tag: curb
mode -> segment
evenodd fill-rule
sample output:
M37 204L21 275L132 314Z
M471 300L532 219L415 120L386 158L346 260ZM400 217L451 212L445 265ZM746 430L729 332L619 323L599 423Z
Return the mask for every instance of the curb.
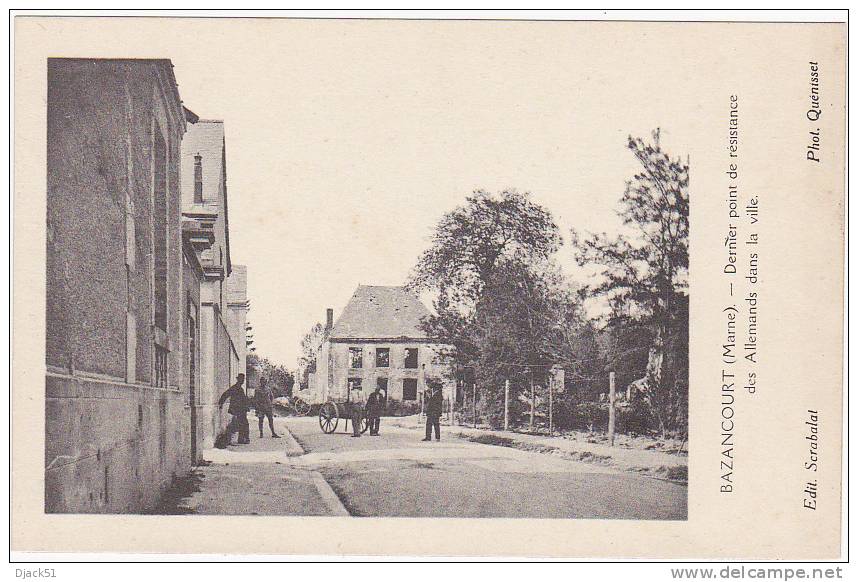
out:
M283 432L282 436L286 439L286 457L296 457L303 456L306 452L299 442L294 437L285 422L279 424L283 427Z
M315 470L306 468L301 457L307 453L302 445L295 438L285 421L281 425L283 429L283 435L287 440L287 457L294 457L293 464L303 468L309 472L317 491L325 504L328 508L332 516L341 517L350 517L351 515L335 492L322 474Z

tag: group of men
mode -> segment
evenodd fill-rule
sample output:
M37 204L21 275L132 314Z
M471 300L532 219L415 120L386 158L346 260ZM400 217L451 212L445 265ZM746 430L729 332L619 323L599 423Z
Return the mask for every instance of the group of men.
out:
M247 417L251 405L255 408L259 429L259 437L263 438L264 421L267 417L272 438L281 438L274 429L273 414L273 392L268 388L266 378L260 378L260 385L256 389L252 400L245 394L244 385L245 375L240 373L235 383L221 395L218 405L221 409L224 403L229 400L228 414L232 415L225 434L226 444L231 444L233 434L238 434L237 444L249 444L249 425ZM385 397L378 386L368 397L365 406L361 406L357 395L352 399L351 416L354 437L361 437L361 424L365 413L370 436L379 436L381 416L385 406ZM443 409L443 396L440 386L429 387L429 395L426 401L426 431L424 441L431 441L433 428L436 440L440 440L440 419Z
M359 397L357 393L351 401L351 417L353 432L352 437L361 437L361 426L364 414L366 415L368 426L370 436L379 436L380 424L380 420L385 404L385 400L380 388L376 387L375 391L371 393L367 399L365 407L360 406ZM351 391L359 392L360 388L354 387Z
M385 398L378 386L367 399L366 406L361 408L358 395L352 398L351 417L353 433L351 437L361 437L361 428L364 413L366 415L370 436L379 436L380 420L385 404ZM443 396L441 388L437 386L430 386L426 403L426 433L423 441L430 441L433 428L436 440L440 440L440 420L443 410ZM353 391L359 391L361 388L352 388Z
M246 375L239 373L235 384L222 394L218 403L220 409L228 399L230 404L227 410L231 417L226 432L226 444L231 443L233 434L238 433L238 439L237 444L249 444L249 425L247 417L251 404L255 409L258 419L259 437L263 438L264 421L267 417L272 438L281 438L274 429L273 414L273 394L267 385L266 378L261 378L259 387L255 390L253 399L248 398L243 386Z

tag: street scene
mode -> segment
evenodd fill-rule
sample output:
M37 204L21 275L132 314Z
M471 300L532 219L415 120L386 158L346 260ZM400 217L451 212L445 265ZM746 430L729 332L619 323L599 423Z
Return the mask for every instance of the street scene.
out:
M688 231L690 162L681 130L660 125L661 116L636 118L609 92L597 99L577 99L569 87L555 87L536 116L522 109L530 98L497 96L487 105L458 48L427 78L414 63L424 52L411 46L408 59L391 61L381 45L329 24L281 42L307 47L344 43L355 54L306 51L294 62L283 51L229 65L246 82L218 83L225 62L179 50L170 58L49 58L47 64L47 181L45 513L687 520L689 353ZM557 131L554 120L582 114L612 115L603 128L576 126L582 140ZM549 84L533 57L497 45L496 53L523 66L538 87ZM352 71L354 63L381 63L391 79L383 86ZM488 83L508 88L509 78L485 62ZM272 95L289 95L289 106L272 103Z

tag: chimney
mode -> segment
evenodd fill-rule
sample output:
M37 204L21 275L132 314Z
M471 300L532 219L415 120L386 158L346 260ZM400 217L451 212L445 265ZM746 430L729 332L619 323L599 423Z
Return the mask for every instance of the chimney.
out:
M326 311L326 320L325 331L328 332L332 329L333 325L333 309L329 308Z

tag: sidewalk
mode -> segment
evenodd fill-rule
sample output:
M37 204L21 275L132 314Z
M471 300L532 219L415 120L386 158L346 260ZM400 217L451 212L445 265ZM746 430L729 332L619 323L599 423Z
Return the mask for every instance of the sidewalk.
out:
M238 446L232 445L225 449L210 449L203 452L204 462L185 477L176 481L165 495L155 513L162 514L245 515L339 516L348 514L323 477L315 470L305 465L302 458L304 450L291 435L283 418L275 418L275 427L282 439L272 439L266 425L264 438L260 439L253 425L250 444Z
M459 426L443 425L442 432L484 444L502 446L560 456L572 460L612 467L621 470L687 484L688 455L679 455L658 451L635 448L613 447L604 444L585 442L586 433L553 436L524 434L518 432ZM417 415L402 417L384 417L381 424L423 431L425 425L419 424Z

